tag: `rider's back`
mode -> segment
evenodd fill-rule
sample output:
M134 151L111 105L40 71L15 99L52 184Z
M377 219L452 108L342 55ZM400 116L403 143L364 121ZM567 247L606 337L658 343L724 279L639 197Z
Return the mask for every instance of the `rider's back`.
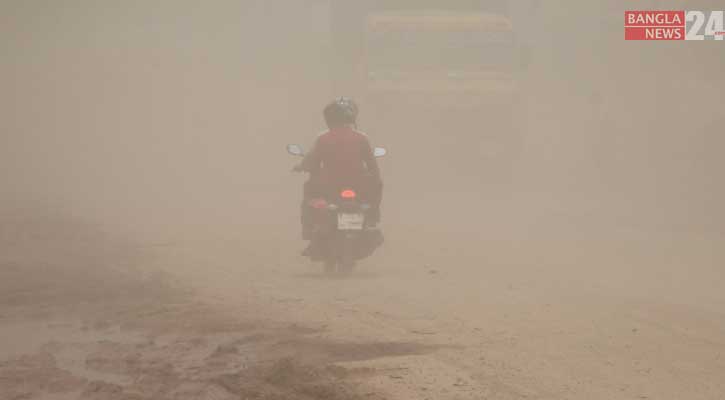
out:
M349 126L344 126L331 129L318 137L315 149L321 165L320 178L331 184L345 184L349 181L356 181L365 175L368 167L366 162L370 159L371 149L367 136Z

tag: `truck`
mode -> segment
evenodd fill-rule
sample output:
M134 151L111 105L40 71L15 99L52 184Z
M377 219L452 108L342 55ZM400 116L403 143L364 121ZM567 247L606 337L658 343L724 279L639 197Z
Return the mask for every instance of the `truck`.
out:
M521 91L518 77L525 66L525 51L517 42L511 19L506 14L506 2L493 2L499 7L484 7L482 2L468 2L462 7L454 2L408 2L404 4L388 1L355 8L349 4L337 13L333 12L333 31L338 49L334 91L359 98L367 119L382 130L396 124L396 119L418 119L430 134L423 138L438 147L440 156L451 161L491 161L495 164L510 166L523 145L522 130L518 128L515 112L521 109ZM461 166L463 170L470 170L471 165ZM397 138L390 138L393 147Z

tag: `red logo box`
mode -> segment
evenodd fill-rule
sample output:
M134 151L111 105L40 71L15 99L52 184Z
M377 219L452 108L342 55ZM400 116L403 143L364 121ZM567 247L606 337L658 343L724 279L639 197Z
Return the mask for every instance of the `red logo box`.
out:
M685 40L685 11L625 11L624 15L625 33L625 40Z

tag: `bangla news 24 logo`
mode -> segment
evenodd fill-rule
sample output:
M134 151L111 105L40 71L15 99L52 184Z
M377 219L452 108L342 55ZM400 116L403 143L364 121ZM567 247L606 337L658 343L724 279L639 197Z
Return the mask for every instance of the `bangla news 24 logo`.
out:
M625 11L625 40L725 40L724 11Z

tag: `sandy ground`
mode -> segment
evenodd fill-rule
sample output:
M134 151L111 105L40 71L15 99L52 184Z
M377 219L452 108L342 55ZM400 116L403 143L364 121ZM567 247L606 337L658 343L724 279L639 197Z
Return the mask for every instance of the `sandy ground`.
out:
M384 248L349 277L328 277L294 253L300 243L291 235L268 231L255 238L135 244L89 235L60 239L52 234L28 235L3 247L3 297L0 312L0 399L454 399L683 399L718 399L725 395L725 326L721 239L684 235L643 234L624 229L596 236L563 231L547 237L543 231L531 226L529 239L466 233L459 222L459 232L426 233L411 225L391 230ZM35 242L36 254L22 247Z

